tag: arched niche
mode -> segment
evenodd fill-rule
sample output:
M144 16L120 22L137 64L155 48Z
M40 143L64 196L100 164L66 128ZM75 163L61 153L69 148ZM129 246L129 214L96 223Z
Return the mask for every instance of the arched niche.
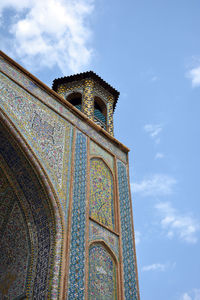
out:
M99 125L105 129L106 129L107 121L107 109L106 105L103 100L99 97L95 96L94 99L94 119Z
M53 194L42 171L22 138L7 118L0 111L0 221L0 299L57 299L61 284L59 276L61 270L62 254L62 220ZM58 255L60 261L56 261L56 255Z
M114 185L112 172L108 166L104 161L104 160L98 157L92 157L90 161L90 217L96 221L100 223L113 230L115 229L115 217L114 196Z
M70 94L69 94L66 99L68 101L77 108L77 109L82 110L82 94L78 92L74 92Z
M88 300L99 299L113 300L117 300L117 289L118 291L117 282L117 261L112 252L108 247L103 241L94 242L90 244L89 251L88 288Z

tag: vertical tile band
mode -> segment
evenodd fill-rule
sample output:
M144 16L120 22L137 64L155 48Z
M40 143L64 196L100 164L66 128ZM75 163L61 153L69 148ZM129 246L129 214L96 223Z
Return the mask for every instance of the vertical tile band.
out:
M136 279L137 278L136 273L136 269L134 255L133 234L132 230L131 215L130 200L129 193L128 180L126 166L120 161L117 162L118 176L118 181L119 195L120 207L121 223L122 243L123 263L124 275L123 273L124 279L125 299L128 300L132 299L133 300L138 300L137 286Z
M76 141L75 148L75 160L73 190L73 196L71 230L70 262L69 267L69 286L68 299L71 300L77 299L80 300L84 299L85 279L85 272L84 268L85 264L85 245L86 223L86 176L87 158L87 154L86 137L81 132L77 131Z

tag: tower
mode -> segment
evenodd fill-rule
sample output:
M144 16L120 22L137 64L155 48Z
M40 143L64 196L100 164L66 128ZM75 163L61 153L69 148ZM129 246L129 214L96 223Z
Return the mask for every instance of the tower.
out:
M113 114L119 95L117 91L92 71L57 79L53 83L53 91L11 59L1 52L0 65L1 72L0 79L1 96L0 101L0 183L0 209L2 237L0 241L1 256L0 297L27 299L71 299L139 300L139 295L132 211L128 170L128 148L115 139L113 135Z

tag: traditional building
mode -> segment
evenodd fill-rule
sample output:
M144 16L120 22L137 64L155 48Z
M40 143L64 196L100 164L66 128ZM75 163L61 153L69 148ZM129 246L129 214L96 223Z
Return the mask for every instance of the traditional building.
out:
M0 57L0 226L0 299L42 299L139 300L139 295L132 212L128 164L128 148L113 137L113 113L120 93L91 71L72 76L55 79L52 90L15 62L1 52Z

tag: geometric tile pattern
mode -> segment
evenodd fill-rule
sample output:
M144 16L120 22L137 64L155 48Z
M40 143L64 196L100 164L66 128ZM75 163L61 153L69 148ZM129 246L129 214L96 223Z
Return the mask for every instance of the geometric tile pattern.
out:
M96 223L91 220L90 219L89 228L89 241L91 242L97 240L103 240L112 250L115 254L118 259L119 254L118 237L118 236Z
M114 262L110 255L102 245L97 243L92 245L89 250L89 273L88 296L88 300L117 300L116 283L116 267Z
M118 174L119 193L120 209L121 224L122 240L122 247L123 261L124 279L125 299L128 300L132 299L133 300L138 300L137 286L136 281L136 269L134 255L133 237L131 217L130 201L128 184L127 171L125 165L119 161L117 162Z
M86 137L81 132L77 131L75 150L74 182L73 183L73 199L72 210L71 231L70 252L69 275L69 286L68 295L67 299L72 300L76 299L80 300L84 299L85 277L85 244L86 222L86 176L87 158L87 154Z
M112 229L114 229L114 216L113 185L113 181L112 174L107 166L102 159L96 158L92 158L90 161L90 216L94 219Z
M114 165L114 161L113 156L94 142L91 139L90 141L90 155L100 156L107 162L109 166L112 170L113 172Z
M21 132L28 142L40 160L48 174L60 199L64 211L67 211L68 205L68 189L66 182L70 182L70 166L71 158L72 136L72 128L71 124L64 120L39 101L6 77L1 75L0 91L1 97L0 105L9 116L16 126Z

